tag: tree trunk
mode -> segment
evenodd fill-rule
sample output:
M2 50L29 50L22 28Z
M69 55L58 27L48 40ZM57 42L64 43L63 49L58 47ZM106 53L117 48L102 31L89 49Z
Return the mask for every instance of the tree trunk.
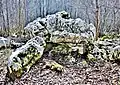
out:
M96 16L95 14L96 18L96 40L98 40L99 34L99 30L100 18L99 19L100 15L99 5L98 2L100 1L96 0Z

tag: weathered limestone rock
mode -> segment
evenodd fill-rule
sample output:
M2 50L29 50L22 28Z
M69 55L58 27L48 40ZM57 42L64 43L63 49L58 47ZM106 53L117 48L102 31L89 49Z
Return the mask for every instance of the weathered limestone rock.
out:
M65 31L61 32L59 31L55 31L54 33L53 31L52 37L51 35L50 41L56 43L77 43L75 44L80 43L86 42L85 38L80 36L79 34L71 33Z
M55 71L60 72L64 71L64 67L56 62L52 60L45 59L43 60L44 62L43 70L45 68L50 68L50 69Z
M43 32L47 30L47 31L51 31L50 32L54 30L55 29L56 30L58 30L54 28L57 28L57 23L59 23L62 18L68 18L69 16L69 14L67 12L63 11L62 12L58 12L58 13L52 15L48 15L44 18L41 19L40 17L35 20L27 25L24 29L29 33L30 33L31 38L33 36L35 36L39 33L41 33L41 30Z
M70 43L57 43L55 47L54 45L51 50L49 52L49 56L50 56L58 62L64 64L74 64L75 62L78 63L76 62L78 58L81 59L82 58L82 54L83 55L88 52L87 51L86 47L83 46L86 44L82 44Z
M51 32L58 30L63 30L61 26L63 25L61 24L63 20L64 22L64 19L67 19L71 16L65 11L60 11L62 12L58 12L56 13L51 15L47 15L46 18L46 28Z
M92 24L88 24L84 21L79 18L75 19L71 19L68 17L70 17L68 13L64 11L60 12L59 12L55 14L49 15L48 15L44 18L39 18L28 24L24 29L28 31L30 35L31 36L35 36L39 34L44 36L43 37L48 34L52 35L52 33L53 35L55 31L63 32L67 31L66 32L78 34L83 37L85 37L85 38L94 40L95 36L95 31L96 33L95 26L91 23Z
M112 56L114 60L116 60L120 61L120 45L115 47L114 47L112 52L111 53Z
M25 30L26 31L30 34L27 34L31 36L29 37L35 36L35 34L40 33L38 32L44 28L44 26L43 26L39 23L40 22L36 20L30 23L24 28Z
M61 24L62 24L60 28L62 28L62 29L67 31L67 32L79 34L84 37L89 38L90 38L94 39L95 37L95 27L92 23L90 24L85 23L85 21L84 21L79 18L75 19L62 19Z
M0 49L2 47L6 47L10 45L10 40L6 38L2 37L0 37Z
M103 41L107 39L108 40L114 39L112 40L116 39L115 40L120 38L120 34L117 34L113 33L115 34L111 34L107 33L109 34L105 35L99 39Z
M13 52L11 56L9 57L8 62L8 72L9 78L10 76L13 80L15 77L20 77L24 72L25 71L29 71L30 67L39 59L40 59L43 54L44 49L46 45L45 40L44 42L43 38L36 36L36 37L30 40L24 45L21 47L15 50L17 51Z
M116 61L117 59L119 62L120 58L120 54L119 56L120 52L120 41L119 36L115 35L117 36L114 35L114 37L113 35L111 39L111 36L102 37L105 39L101 39L101 38L97 41L93 43L94 45L93 51L92 49L90 52L90 53L94 55L96 58L104 60Z
M88 61L93 62L97 60L92 54L88 54L87 57Z
M14 46L17 47L21 46L25 43L18 43L10 38L8 37L9 38L0 37L0 49L3 47L7 47L5 48L9 47L9 48Z

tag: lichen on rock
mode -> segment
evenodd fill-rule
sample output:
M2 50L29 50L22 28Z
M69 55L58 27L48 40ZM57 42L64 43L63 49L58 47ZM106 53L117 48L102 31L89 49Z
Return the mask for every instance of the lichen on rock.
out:
M79 35L88 39L90 39L94 40L95 36L95 26L91 23L89 24L79 18L75 19L70 19L70 17L69 13L65 12L66 11L62 11L51 15L48 15L44 18L39 18L28 24L24 29L27 31L28 31L28 32L31 37L34 36L39 35L43 37L46 37L47 34L54 35L54 32L57 31L61 32L65 32L65 31L70 33L79 34Z
M36 36L36 37L30 40L24 45L21 47L15 50L17 51L13 52L11 56L9 57L8 62L8 72L9 78L10 76L13 80L15 77L19 77L25 72L23 71L27 71L28 72L30 68L34 63L35 65L35 62L39 59L40 59L43 54L44 49L46 45L45 41L40 37Z
M45 68L50 68L52 70L59 72L63 72L64 71L64 67L56 62L52 60L45 59L43 60L44 62L43 70Z
M88 61L93 62L97 60L92 54L88 54L87 57Z

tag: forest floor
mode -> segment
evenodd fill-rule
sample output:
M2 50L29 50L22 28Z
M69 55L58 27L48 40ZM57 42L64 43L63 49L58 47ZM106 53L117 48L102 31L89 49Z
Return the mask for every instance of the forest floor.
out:
M43 67L43 63L42 59L40 60L33 66L32 67L28 73L23 74L21 78L19 79L17 79L13 82L8 80L10 79L6 78L7 68L7 59L9 55L10 55L12 50L8 49L5 49L0 51L0 85L120 85L120 65L116 63L108 62L98 62L92 65L91 65L84 67L78 67L74 66L64 65L64 71L60 73L60 72L53 71L49 69L42 69Z

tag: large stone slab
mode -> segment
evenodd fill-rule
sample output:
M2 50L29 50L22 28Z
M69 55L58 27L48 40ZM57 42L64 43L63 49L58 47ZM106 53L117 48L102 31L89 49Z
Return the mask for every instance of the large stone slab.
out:
M28 72L30 68L34 63L35 65L35 62L39 59L40 59L43 54L44 49L46 45L45 40L44 42L43 38L37 36L27 42L26 44L21 47L15 50L17 51L11 53L13 54L9 57L8 62L8 72L9 78L10 76L13 80L15 77L19 77L26 71Z
M85 37L85 38L94 40L95 38L96 30L95 26L91 23L89 24L87 23L83 20L79 18L75 19L71 19L69 13L65 12L66 11L62 11L51 15L48 15L44 18L38 18L32 22L27 25L24 29L28 31L30 36L32 37L33 36L39 35L40 33L40 37L42 34L42 36L46 35L45 36L48 34L52 34L51 35L56 31L62 31L60 32L66 31L70 33L80 34L79 35L84 37Z

